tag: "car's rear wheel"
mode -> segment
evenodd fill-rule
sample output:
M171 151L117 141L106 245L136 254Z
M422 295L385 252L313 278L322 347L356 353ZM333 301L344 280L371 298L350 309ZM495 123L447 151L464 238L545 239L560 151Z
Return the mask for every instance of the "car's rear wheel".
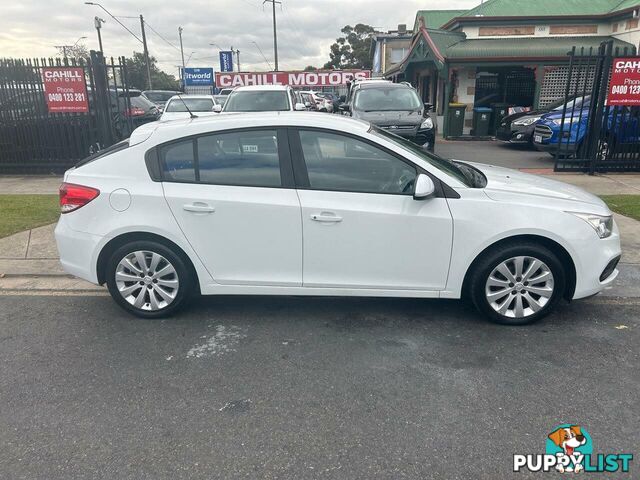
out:
M539 320L550 313L562 297L565 287L566 276L563 264L553 252L544 246L528 243L517 243L489 251L477 262L471 277L470 290L471 298L477 309L493 322L509 325L525 325Z
M108 288L111 295L118 304L127 311L142 318L161 318L172 314L182 307L192 288L193 281L186 265L181 257L162 244L151 241L135 241L116 249L107 262L106 275Z

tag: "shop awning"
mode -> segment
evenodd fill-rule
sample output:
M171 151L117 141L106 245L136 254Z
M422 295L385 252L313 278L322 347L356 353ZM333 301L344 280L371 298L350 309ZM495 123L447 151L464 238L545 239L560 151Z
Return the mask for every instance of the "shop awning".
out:
M565 58L575 45L579 55L584 48L584 54L588 54L592 47L595 54L601 43L610 40L614 40L614 49L619 46L621 53L626 46L630 55L635 49L632 44L611 37L599 36L579 37L506 38L502 39L468 39L449 46L444 52L446 59L451 62L462 61L487 60L511 60L550 59Z

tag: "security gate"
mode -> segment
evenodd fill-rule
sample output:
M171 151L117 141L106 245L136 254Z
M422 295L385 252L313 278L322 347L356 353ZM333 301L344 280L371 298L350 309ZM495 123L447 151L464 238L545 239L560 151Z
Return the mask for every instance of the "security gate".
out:
M128 136L133 127L131 117L126 113L131 111L126 66L124 58L105 60L100 52L92 51L89 59L0 59L0 173L43 173L60 172L72 166L83 158ZM67 72L61 75L59 93L47 88L45 75L53 71ZM68 74L76 74L74 81L83 82L80 93L66 93L74 89L63 88Z
M614 59L622 57L640 61L635 49L613 47L613 41L602 43L598 49L572 48L564 97L565 101L561 119L536 126L536 135L555 145L555 171L566 172L582 172L593 173L640 171L640 104L631 105L609 104L608 97L612 75L615 71ZM593 76L585 73L593 71Z

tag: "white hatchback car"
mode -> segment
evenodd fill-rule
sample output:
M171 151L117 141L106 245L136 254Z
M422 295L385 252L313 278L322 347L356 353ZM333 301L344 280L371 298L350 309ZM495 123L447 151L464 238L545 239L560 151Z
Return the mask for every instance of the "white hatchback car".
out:
M188 95L176 95L170 98L165 105L164 110L159 120L163 121L190 118L192 114L198 117L205 116L214 116L219 113L222 107L213 95Z
M294 91L290 86L284 85L257 85L253 86L244 86L235 88L228 96L222 111L226 113L255 112L301 111L307 110L305 105L298 102Z
M131 313L149 318L172 314L193 294L330 295L445 298L469 298L490 320L511 325L533 322L551 311L559 300L585 298L604 290L617 276L616 266L621 254L619 234L609 209L600 199L576 187L503 168L442 159L401 138L360 121L337 116L306 113L235 114L145 125L135 130L129 139L94 155L66 172L60 191L61 216L55 232L61 260L67 272L97 284L106 284L114 300Z

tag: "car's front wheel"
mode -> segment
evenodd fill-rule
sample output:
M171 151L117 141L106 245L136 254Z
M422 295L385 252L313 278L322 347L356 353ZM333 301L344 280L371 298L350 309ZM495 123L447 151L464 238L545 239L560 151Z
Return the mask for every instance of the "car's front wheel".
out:
M526 243L518 243L489 251L481 258L475 267L471 277L470 290L471 298L476 308L493 322L509 325L523 325L532 323L549 314L562 297L565 287L566 276L563 264L554 252L541 245Z
M118 304L127 311L142 318L158 318L167 316L177 311L188 297L192 287L192 281L189 270L181 257L162 244L151 241L136 241L125 245L117 249L108 259L106 271L108 288L111 295Z

